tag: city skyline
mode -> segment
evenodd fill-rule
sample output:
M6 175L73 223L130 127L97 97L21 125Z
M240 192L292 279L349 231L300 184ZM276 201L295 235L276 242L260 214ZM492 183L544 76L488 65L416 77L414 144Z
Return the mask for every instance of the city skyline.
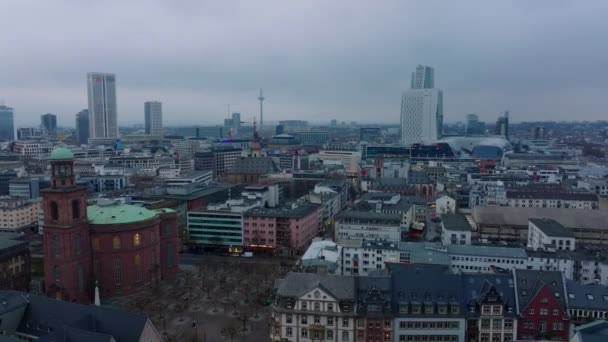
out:
M7 3L7 10L14 14L0 25L15 34L0 40L6 49L1 67L0 99L15 110L15 127L36 125L40 115L49 112L58 114L58 126L73 126L73 115L86 106L85 74L95 70L116 74L120 81L117 87L119 125L143 123L142 103L153 97L163 102L165 112L175 124L221 124L227 103L248 122L259 113L258 91L261 86L270 97L264 104L264 120L268 122L305 117L311 122L328 121L333 118L343 121L399 123L400 93L409 87L411 69L418 64L433 66L441 77L437 79L445 93L445 122L463 121L466 113L479 113L480 120L490 122L506 108L511 110L513 122L536 120L602 119L606 114L600 100L605 88L601 66L604 62L602 18L608 5L601 2L555 4L551 2L492 4L477 1L453 4L385 2L384 6L330 4L319 2L286 5L278 2L251 3L235 1L228 4L199 4L195 2L180 4L151 3L146 9L149 20L133 25L131 19L139 5L113 3L95 4L93 10L84 5L59 1L32 14L27 3ZM118 13L112 20L93 27L84 23ZM161 31L153 22L167 22ZM330 24L335 17L340 17L340 25ZM31 32L45 32L44 40ZM574 30L563 22L577 26Z

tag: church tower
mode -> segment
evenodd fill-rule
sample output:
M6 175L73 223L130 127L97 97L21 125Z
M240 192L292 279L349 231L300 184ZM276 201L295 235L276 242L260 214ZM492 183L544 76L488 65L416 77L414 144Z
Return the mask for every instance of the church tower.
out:
M85 304L91 303L93 285L91 271L92 265L91 248L87 215L87 192L86 187L76 185L75 181L73 153L68 149L60 147L54 150L50 156L51 172L51 187L43 190L44 231L44 260L45 286L47 295L58 299Z

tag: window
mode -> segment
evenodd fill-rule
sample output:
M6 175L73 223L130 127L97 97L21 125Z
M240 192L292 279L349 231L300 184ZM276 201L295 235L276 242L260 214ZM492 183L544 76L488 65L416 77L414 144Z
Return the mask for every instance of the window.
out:
M559 310L558 309L554 309L553 312L553 316L558 316L559 314Z
M54 278L55 282L55 284L59 286L61 282L61 277L60 270L58 266L54 266L53 271Z
M307 302L302 302L301 305L301 309L305 311L306 309L307 311Z
M136 247L141 245L141 234L139 233L135 233L133 236L133 246Z
M314 311L320 311L321 309L321 304L318 302L314 302Z
M52 221L57 221L58 219L58 206L56 202L52 201L50 204L50 208L51 216Z
M504 328L507 329L512 329L513 327L513 320L507 319L504 322Z
M141 258L140 254L136 254L134 258L135 272L135 282L141 282L142 280L142 275Z
M307 324L307 317L306 315L302 315L301 318L301 324Z
M532 307L530 310L529 308L529 313L530 315L534 315L535 311Z
M84 292L84 275L83 268L81 264L78 264L77 269L78 287L80 292Z
M114 236L112 240L112 243L113 249L120 249L121 247L121 241L119 236Z
M334 311L334 308L332 303L328 303L327 306L327 311L332 312Z
M333 317L327 317L326 322L327 322L327 326L333 326L334 322Z
M74 238L74 252L76 255L80 255L82 251L81 246L81 236L80 234L76 234Z
M293 336L293 331L291 327L287 327L286 330L286 336L290 336L289 337Z
M481 328L484 329L489 329L490 327L490 319L482 319L481 322Z
M52 252L55 257L60 257L61 253L60 241L59 236L55 235L54 235L52 239Z
M485 306L482 306L482 314L487 315L491 314L491 306L487 305L483 305Z
M545 333L546 331L546 323L545 321L541 321L540 324L540 331L541 333Z
M172 225L169 224L165 226L165 235L168 236L172 235Z
M334 339L333 332L332 330L327 330L326 334L327 340L332 340Z
M115 258L113 261L114 275L115 281L115 285L117 286L121 286L122 284L122 273L121 262L120 258Z
M342 323L342 327L348 327L349 325L349 319L347 318L343 318Z
M292 322L292 316L291 314L287 314L285 319L286 323L291 324Z
M99 250L100 248L100 239L98 238L94 238L93 241L92 246L93 244L93 249L95 250Z
M75 219L79 218L80 216L80 202L77 200L73 200L72 203L72 218Z
M343 331L342 334L342 341L349 341L349 335L348 331Z
M502 307L499 305L494 305L496 306L492 306L492 314L495 315L501 315L502 313Z
M502 328L502 320L500 319L494 319L492 322L492 326L493 330L498 330Z
M167 247L166 245L167 251L167 267L171 268L172 267L174 266L174 248L172 243L167 243Z
M547 316L548 314L548 309L544 308L541 308L539 312L540 315L543 316Z
M301 337L306 338L308 337L308 330L306 328L302 328L301 331Z
M561 322L554 322L553 325L553 330L555 331L559 331L563 330L563 323Z

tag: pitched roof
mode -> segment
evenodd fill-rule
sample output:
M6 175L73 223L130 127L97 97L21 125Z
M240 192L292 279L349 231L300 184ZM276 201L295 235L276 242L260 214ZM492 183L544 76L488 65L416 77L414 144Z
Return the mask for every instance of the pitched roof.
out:
M591 310L600 310L605 311L608 307L608 287L604 286L591 284L587 285L581 284L572 280L568 280L566 284L569 308Z
M471 225L468 221L465 215L459 214L442 214L441 217L443 227L447 230L453 231L457 231L470 232L472 229Z
M575 236L573 232L569 230L559 223L553 219L549 218L530 218L529 221L533 224L539 229L546 235L550 237L559 237L574 238Z
M605 342L608 338L608 322L604 320L597 320L595 321L575 328L575 329L580 337L580 342Z
M558 271L541 271L516 269L514 270L517 294L518 312L521 312L538 293L546 284L564 310L567 308L565 294L563 273Z
M493 274L463 274L462 279L462 284L464 293L463 302L469 305L474 304L478 304L483 300L485 296L493 287L497 292L501 297L504 304L513 308L512 313L505 312L505 315L514 317L516 304L515 297L515 292L513 280L511 275ZM467 309L466 313L471 317L471 312ZM478 310L473 316L475 316L479 314Z
M325 275L309 273L300 273L290 272L282 279L275 282L275 288L278 295L288 297L299 297L319 287L320 287L339 300L354 300L356 296L355 287L355 277L334 275Z

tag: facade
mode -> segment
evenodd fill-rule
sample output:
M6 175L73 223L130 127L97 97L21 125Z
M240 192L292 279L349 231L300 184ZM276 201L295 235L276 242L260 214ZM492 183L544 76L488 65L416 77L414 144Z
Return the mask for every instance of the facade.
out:
M330 131L312 130L307 131L303 131L298 134L300 142L305 145L310 144L314 145L315 144L324 144L330 141Z
M238 135L241 125L241 113L235 112L233 113L232 114L232 135L234 136Z
M285 278L276 281L275 286L276 295L272 308L271 337L272 341L308 342L325 340L351 342L355 342L355 304L356 298L355 279L351 277L312 274L308 273L288 273Z
M163 137L163 132L162 109L162 103L157 101L149 101L144 103L145 121L145 133L151 135L158 137Z
M545 271L515 270L513 279L517 306L518 321L517 332L518 339L527 340L551 340L568 341L570 326L570 318L567 311L565 281L561 272Z
M432 68L419 65L412 77L412 82L411 89L403 93L402 97L401 112L401 139L404 144L409 145L425 142L431 142L440 139L443 122L443 91L434 88L434 72Z
M12 179L9 183L9 195L16 198L31 199L36 199L40 197L40 179L35 177L24 177L20 178Z
M87 207L87 188L76 185L73 169L74 162L72 152L64 148L56 148L50 157L52 170L51 187L43 190L44 232L44 262L46 293L55 298L82 303L90 303L93 295L94 284L97 283L102 297L108 297L132 294L141 289L157 285L160 279L173 276L177 271L179 239L177 229L177 213L166 208L153 211L138 206L122 204L109 200Z
M461 214L445 214L441 215L442 241L444 245L470 245L471 241L472 227L465 216Z
M384 240L394 243L401 241L402 233L407 231L403 214L392 213L392 214L368 211L345 210L336 215L335 232L335 239L349 239Z
M113 142L118 136L117 112L116 89L115 75L103 73L87 73L88 97L89 127L89 138L95 141L106 141Z
M588 322L589 320L604 319L608 319L608 287L595 284L588 285L584 285L571 280L566 281L566 287L568 295L568 312L573 321L578 324Z
M41 115L41 127L43 130L45 135L50 136L56 136L57 132L57 119L56 115L50 113L46 113L46 114Z
M27 141L16 141L14 147L15 153L19 154L22 159L26 160L38 157L48 157L53 149L52 144Z
M555 220L547 218L532 218L529 220L528 231L528 236L527 247L536 250L564 250L571 251L575 250L575 234L569 230Z
M462 245L449 245L447 249L450 259L450 266L454 272L469 273L493 273L498 269L512 270L513 269L527 269L527 255L525 250L521 248L499 247L492 246Z
M247 211L243 214L244 245L247 249L271 252L276 254L293 256L303 254L312 240L319 232L321 222L322 206L311 204L301 205L293 204L272 208L254 208Z
M40 202L37 200L31 200L22 198L8 197L6 198L0 198L0 231L11 232L28 232L35 231L38 225L38 216L41 206Z
M0 140L10 141L14 140L15 135L14 130L14 115L13 108L4 105L0 105Z
M321 150L318 154L318 159L324 162L339 163L342 165L349 176L358 176L360 169L361 157L361 153L358 151L327 150L326 150Z
M85 109L76 114L76 140L79 145L83 145L88 143L89 133L89 113L87 109Z
M29 291L30 287L31 271L31 262L29 245L27 241L21 241L18 235L9 234L8 236L0 235L0 290L6 290Z
M599 209L599 200L597 194L574 192L561 192L539 191L534 192L514 191L506 191L506 205L514 207L525 207L548 208L590 209Z
M26 140L34 138L41 138L43 135L43 130L39 128L33 127L23 127L17 129L17 140Z

